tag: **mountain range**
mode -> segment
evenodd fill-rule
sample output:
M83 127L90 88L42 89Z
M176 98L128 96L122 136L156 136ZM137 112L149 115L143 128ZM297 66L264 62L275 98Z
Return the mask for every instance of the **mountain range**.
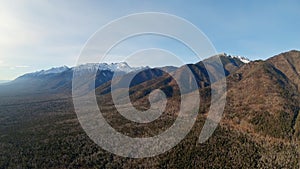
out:
M298 168L300 164L300 115L300 51L292 50L274 56L268 59L251 61L245 57L220 54L194 64L188 64L181 67L168 66L160 68L138 67L131 67L126 63L107 64L103 63L99 64L90 63L71 68L65 66L26 74L8 83L0 84L0 132L1 152L7 156L0 156L0 168L4 166L13 166L21 168L31 167L35 165L47 168L86 168L93 167L130 168L134 167L147 168L196 168ZM172 76L184 82L186 86L192 85L185 71L185 67L189 68L198 85L197 89L200 93L200 110L194 110L192 106L189 111L198 111L199 113L196 124L189 135L178 145L173 149L157 157L142 159L130 159L112 155L91 142L81 128L74 112L71 96L73 71L78 69L84 80L79 86L86 93L94 92L97 97L99 108L103 110L108 122L118 131L134 137L143 137L152 136L163 131L172 124L176 118L181 94L189 94L195 92L187 90L181 93L176 82ZM146 110L151 106L148 100L150 92L156 89L161 89L167 97L167 108L160 118L149 124L136 124L125 119L118 114L111 97L113 91L122 99L123 93L127 92L125 83L128 79L132 79L129 86L130 100L137 109ZM221 122L212 137L203 144L197 144L197 140L210 106L212 85L218 85L217 77L221 68L225 72L227 88L226 105ZM95 83L91 84L87 82L92 78L92 73L97 70ZM218 65L213 61L216 57L220 58L222 65ZM35 156L35 154L43 154L43 158ZM209 78L209 71L213 77ZM117 87L112 89L111 84ZM48 134L55 136L50 138ZM112 79L115 73L116 78ZM28 140L33 140L29 144Z
M0 91L3 95L20 92L20 94L24 93L30 93L30 94L43 92L47 93L70 92L73 74L73 71L76 69L83 76L90 78L89 74L96 70L97 74L95 86L92 88L96 88L108 81L112 80L113 74L120 76L119 79L125 80L132 74L134 74L134 72L141 71L132 83L133 85L141 83L145 81L152 80L157 77L159 77L166 73L169 73L177 71L180 75L180 68L172 66L167 66L158 68L142 67L131 67L125 62L121 62L119 63L113 63L109 64L105 63L89 63L70 68L66 66L56 67L47 70L43 70L31 73L25 74L8 83L2 84ZM203 83L207 83L208 79L208 75L205 77L200 77L205 70L204 65L200 62L196 64L188 64L189 68L194 72L197 77L197 81ZM237 56L231 56L224 53L222 57L227 59L226 63L227 62L238 62L238 64L250 62L248 58Z
M26 74L19 77L12 81L5 83L1 84L0 92L2 96L11 96L9 97L18 96L25 96L29 95L37 97L40 96L38 99L45 96L45 98L54 97L58 95L62 97L69 97L71 94L72 83L73 73L75 69L80 72L81 76L88 79L92 77L91 73L98 69L96 81L94 86L89 86L87 90L91 90L112 79L113 75L120 76L131 72L149 68L147 67L131 67L125 62L121 62L119 63L113 63L109 64L105 63L89 63L70 68L66 66L58 67ZM82 86L87 85L84 81Z

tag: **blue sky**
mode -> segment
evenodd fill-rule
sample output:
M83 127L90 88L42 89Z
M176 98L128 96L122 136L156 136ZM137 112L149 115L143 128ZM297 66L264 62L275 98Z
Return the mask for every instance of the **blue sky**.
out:
M64 1L55 0L47 1L15 1L5 0L0 2L0 80L14 79L18 76L28 72L64 65L72 66L76 64L77 57L81 49L90 36L97 30L104 25L113 20L126 15L139 12L161 12L173 14L186 19L195 25L204 32L214 45L218 52L224 52L235 55L240 55L245 56L251 59L264 59L279 53L293 49L299 49L300 45L300 2L296 0L292 1L286 0L278 1L274 0L258 1L217 1L213 0L201 1L196 0L192 1L168 0L163 1L157 0L148 1L144 0L104 1L82 1L84 0ZM152 47L171 48L176 43L167 45L159 46L158 43ZM181 51L175 51L184 57L190 54ZM131 45L137 45L142 43L131 43Z

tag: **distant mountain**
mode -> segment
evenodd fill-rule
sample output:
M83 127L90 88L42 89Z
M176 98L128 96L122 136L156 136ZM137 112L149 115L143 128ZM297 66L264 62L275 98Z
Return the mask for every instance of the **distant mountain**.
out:
M146 69L136 74L135 72L126 74L124 76L120 76L113 80L109 81L103 85L101 86L99 86L99 88L100 89L96 90L102 94L106 94L110 92L111 92L111 85L114 85L116 89L117 88L128 88L127 81L131 79L133 80L130 83L129 87L132 87L140 84L144 82L150 81L154 81L158 78L171 72L176 70L178 68L174 69L171 68L167 67L165 67L167 68L163 68L157 69L159 68Z
M133 67L129 66L126 62L122 62L118 63L113 63L109 64L105 63L89 63L82 65L76 66L77 70L91 71L96 70L108 70L114 72L123 72L127 73L139 70L149 68L147 67Z
M125 62L121 62L119 63L113 63L109 64L105 63L89 63L70 68L66 66L52 68L47 70L43 70L31 73L26 74L19 77L19 78L23 78L34 77L43 76L51 74L57 74L70 70L74 70L76 67L76 69L84 72L88 71L101 70L107 70L113 72L123 72L128 73L134 71L147 68L148 67L131 67Z
M172 77L176 77L177 80L183 83L185 83L184 87L191 87L192 83L190 75L187 71L189 69L194 77L200 89L207 87L212 83L216 82L217 76L219 76L219 71L222 70L225 72L225 77L232 73L239 69L239 68L245 64L239 59L222 54L220 55L214 56L207 59L199 62L195 64L188 64L175 69L169 72L165 72L159 69L149 69L141 72L134 77L130 85L129 93L133 100L142 99L147 99L151 91L158 88L164 90L168 98L179 94L179 89L176 80ZM110 89L111 83L115 84L120 90L117 92L122 93L126 92L126 87L122 81L126 81L130 77L130 74L123 76L113 81L110 81L101 86L96 89L96 94L101 95L111 93ZM220 65L216 63L215 59L220 59L223 65ZM185 93L192 92L188 88L184 88L183 91ZM208 71L213 75L212 79L209 78Z
M8 84L2 85L0 89L0 93L2 96L36 94L49 96L50 94L63 95L67 97L71 96L73 72L76 69L82 77L82 83L78 84L82 91L87 92L91 91L100 86L103 91L100 93L105 93L110 91L110 87L106 83L112 80L113 75L115 74L118 82L122 82L132 76L134 71L142 70L133 80L130 85L131 87L136 86L147 81L147 86L152 86L151 83L161 84L159 83L174 85L175 83L169 78L167 73L173 73L180 78L187 78L180 68L168 66L157 69L149 69L149 67L132 67L124 62L119 63L113 63L109 64L105 63L89 63L70 68L65 66L29 73L19 77ZM196 64L189 64L187 65L192 71L201 88L210 84L204 65L200 62ZM232 71L233 71L243 64L238 58L231 58L225 55L221 57L225 64L225 72L227 76ZM93 78L91 72L95 72L97 70L96 81L91 83L89 79ZM122 87L122 83L120 83L118 87ZM214 67L212 64L212 69L216 69Z
M239 59L241 62L246 63L248 63L252 61L246 57L242 56L229 55L225 53L223 53L219 55L227 56L233 58Z
M52 95L59 95L59 97L71 97L72 85L73 71L76 70L82 77L82 83L78 85L86 92L92 90L106 82L111 80L114 74L117 76L121 76L127 73L147 68L148 67L130 67L126 62L114 63L109 64L105 63L90 63L70 68L66 66L48 69L26 74L19 77L9 83L5 83L1 84L0 89L0 96L18 96L35 95L36 99L48 98ZM92 72L94 72L97 71L96 77L96 81L92 83L88 83L93 76Z
M232 56L230 57L236 58L243 62L243 63L247 63L251 62L251 60L245 57L241 56Z
M50 68L52 69L38 71L36 72L26 74L19 77L19 78L34 77L42 76L50 74L56 74L61 73L70 69L71 68L69 68L66 66L61 66L63 67Z

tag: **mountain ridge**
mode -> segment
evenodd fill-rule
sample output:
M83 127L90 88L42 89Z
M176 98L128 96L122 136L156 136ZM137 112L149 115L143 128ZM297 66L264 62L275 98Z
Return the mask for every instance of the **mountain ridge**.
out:
M23 94L19 93L8 95L0 94L0 139L1 145L0 168L33 168L37 166L41 168L130 168L134 167L145 168L299 168L300 160L300 104L299 79L300 51L288 51L265 60L258 60L244 63L237 58L221 55L222 66L210 61L186 65L193 73L197 82L200 98L200 108L197 110L190 106L187 111L199 111L197 119L191 131L179 144L165 153L158 156L141 159L122 158L102 149L89 138L80 125L73 105L71 91L72 70L68 70L62 73L44 75L30 81L23 81L30 84L19 84L20 89L12 88L10 92L23 90ZM163 70L155 69L146 69L133 76L133 72L117 76L115 82L111 79L114 72L107 70L97 71L96 83L85 83L84 80L90 80L89 72L84 74L83 83L79 85L90 90L88 94L92 93L96 95L98 106L106 120L116 131L131 137L153 137L171 127L177 117L180 106L180 94L176 82L170 75L174 76L190 85L189 78L182 67L177 68L169 67ZM111 98L110 83L116 83L130 78L134 77L129 89L130 101L134 107L143 111L149 109L149 93L157 89L164 91L167 97L167 108L159 118L150 123L135 123L125 118L117 111ZM220 84L216 80L221 69L225 72L227 87L226 104L222 119L214 133L206 142L199 144L198 139L210 109L211 86ZM121 84L114 92L122 99L123 94L129 93ZM1 85L0 89L8 91L7 85ZM207 71L214 77L209 79ZM89 104L82 108L89 110ZM110 78L104 79L103 73ZM32 84L37 88L29 88ZM192 92L182 94L188 96Z

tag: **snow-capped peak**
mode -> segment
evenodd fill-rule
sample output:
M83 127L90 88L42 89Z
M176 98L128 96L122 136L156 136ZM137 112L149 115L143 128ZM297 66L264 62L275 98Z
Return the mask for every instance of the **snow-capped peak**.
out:
M61 73L70 69L70 68L66 66L62 66L60 67L56 67L46 70L37 71L32 73L28 73L21 76L18 78L34 77L42 76L52 74L56 74Z
M57 67L46 70L44 70L37 72L38 74L42 75L54 73L60 73L65 71L69 69L67 66L60 66L62 67Z
M147 68L149 67L133 67L129 66L126 62L121 62L119 63L109 63L111 64L103 63L88 63L80 65L70 68L66 66L59 67L55 67L47 70L43 70L31 73L26 74L20 77L34 77L46 75L51 74L56 74L61 73L68 70L73 69L71 70L77 69L75 70L84 72L86 71L91 72L99 70L108 70L114 72L123 72L127 73Z
M145 68L146 67L133 67L129 66L126 62L122 62L118 63L109 63L111 64L103 63L89 63L77 66L76 65L76 70L109 70L115 72L125 72L127 73L138 70Z
M237 58L238 59L242 62L245 63L249 63L251 60L245 57L241 56L232 56L233 58Z
M252 61L251 60L243 56L240 56L236 55L238 56L231 55L227 55L226 53L222 53L224 54L220 54L226 56L233 58L236 58L240 60L240 61L244 63L248 63Z
M35 76L39 76L43 75L54 74L61 73L71 68L68 67L66 66L62 66L60 67L56 67L46 70L37 71L35 72L26 74L20 77L26 77L31 76L29 77Z

